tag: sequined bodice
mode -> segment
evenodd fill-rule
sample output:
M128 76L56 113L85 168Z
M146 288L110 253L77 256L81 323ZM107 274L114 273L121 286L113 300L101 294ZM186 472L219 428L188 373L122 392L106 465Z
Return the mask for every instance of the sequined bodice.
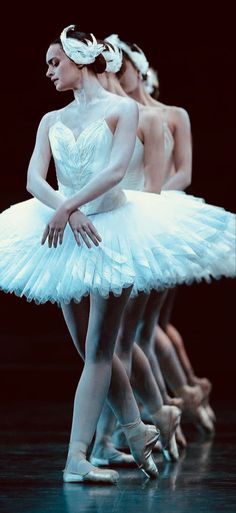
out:
M73 131L59 119L50 127L49 134L49 138L55 163L58 184L58 188L64 197L70 197L76 194L82 188L93 179L93 177L104 170L109 161L112 144L113 135L104 118L91 122L76 139ZM118 185L82 207L81 210L86 214L92 214L112 210L120 206L125 203L126 198L122 188Z

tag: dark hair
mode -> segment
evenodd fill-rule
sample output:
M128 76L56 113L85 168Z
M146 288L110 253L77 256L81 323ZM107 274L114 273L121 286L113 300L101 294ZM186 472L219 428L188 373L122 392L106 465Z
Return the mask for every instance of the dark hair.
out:
M83 65L84 64L78 65L81 68L85 66L96 74L98 74L103 73L106 69L106 61L103 55L99 54L96 58L94 62L89 64ZM73 38L83 42L83 43L87 44L87 40L92 41L92 38L90 33L79 32L71 29L72 30L68 30L67 34L69 38ZM59 44L63 49L60 37L52 41L50 45L57 44ZM97 41L100 42L104 42L102 41Z
M158 100L160 94L160 90L159 86L154 86L154 88L151 94L152 97L156 100Z
M120 79L125 72L126 70L126 55L124 55L124 51L122 49L122 63L120 68L116 74L117 78ZM128 59L128 56L127 57Z

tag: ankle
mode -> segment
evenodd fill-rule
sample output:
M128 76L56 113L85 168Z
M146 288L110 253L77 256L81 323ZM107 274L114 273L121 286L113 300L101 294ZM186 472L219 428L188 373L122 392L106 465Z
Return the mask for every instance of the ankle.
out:
M157 418L162 417L162 416L169 408L169 406L164 404L163 405L154 411L155 412L150 413L150 416L152 420Z
M73 441L69 443L68 456L69 457L76 457L80 459L86 459L87 447L88 446L84 443L79 441Z
M127 438L128 439L130 439L133 435L137 435L138 433L143 434L141 433L145 432L145 425L142 421L140 417L139 416L136 420L130 423L123 425L121 425L121 427Z
M109 445L111 442L111 437L110 433L109 435L102 434L101 436L95 438L94 446L101 445Z
M170 418L179 416L181 412L181 411L177 406L173 405L163 405L160 409L156 410L156 412L151 415L152 420L156 426L158 422L169 422Z
M175 389L174 392L175 397L181 397L187 392L188 392L191 386L192 385L190 385L186 383L186 384L183 385Z

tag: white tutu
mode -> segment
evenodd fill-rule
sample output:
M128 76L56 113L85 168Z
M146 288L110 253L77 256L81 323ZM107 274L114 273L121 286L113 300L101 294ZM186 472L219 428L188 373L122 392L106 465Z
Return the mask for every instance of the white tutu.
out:
M13 292L19 296L25 296L28 301L34 300L39 304L47 301L69 303L72 299L78 302L85 295L95 291L105 297L112 293L119 296L124 288L133 285L132 297L140 291L148 292L152 289L160 290L184 283L188 284L205 279L235 276L235 216L218 207L211 206L198 199L184 193L164 192L160 195L130 191L126 191L127 203L112 211L90 215L91 220L102 237L102 241L99 246L88 249L84 243L77 245L70 227L66 226L63 243L56 248L48 248L47 244L41 246L41 238L46 225L55 212L34 198L12 206L0 215L0 248L1 252L0 273L0 288L7 292Z

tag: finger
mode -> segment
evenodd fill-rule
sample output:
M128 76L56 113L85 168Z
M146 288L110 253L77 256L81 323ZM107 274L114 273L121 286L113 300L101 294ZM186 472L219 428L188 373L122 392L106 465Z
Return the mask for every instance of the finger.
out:
M102 238L101 237L92 223L91 223L88 225L91 231L95 236L98 241L101 242L102 242Z
M58 230L56 230L54 231L53 240L53 245L56 249L58 243L58 239L59 235Z
M48 238L48 246L51 248L53 240L54 233L55 229L54 228L50 228Z
M73 230L74 237L78 245L81 246L81 245L78 233L76 229Z
M43 233L43 234L41 241L42 246L45 242L48 236L49 232L49 226L47 225Z
M98 246L99 244L99 242L96 236L92 231L89 226L88 228L87 226L86 231L86 232L88 236L92 241L95 246Z
M61 245L63 242L64 231L62 230L60 230L59 233L59 244Z
M91 247L91 245L87 236L83 228L79 229L81 230L78 230L87 247L90 249Z

